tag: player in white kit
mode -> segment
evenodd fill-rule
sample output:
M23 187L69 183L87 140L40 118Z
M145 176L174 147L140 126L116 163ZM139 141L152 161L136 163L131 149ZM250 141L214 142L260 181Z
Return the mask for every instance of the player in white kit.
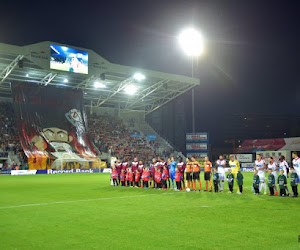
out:
M280 163L279 164L279 171L283 170L284 171L284 175L285 175L287 179L288 177L288 172L289 166L285 159L285 158L282 154L279 158ZM290 191L287 185L286 187L288 192L290 195Z
M258 175L260 179L259 190L261 193L262 189L263 187L264 189L264 194L267 194L267 189L265 181L265 176L266 166L265 162L260 154L257 154L255 164L255 169L258 171Z
M278 164L274 161L273 157L269 157L269 160L268 169L271 169L272 171L273 176L274 174L275 180L277 180L277 178ZM275 188L275 195L278 195L278 192L276 184L274 186ZM276 181L274 182L276 183Z
M294 169L298 176L299 178L300 174L300 158L297 153L298 152L294 152L292 153L293 161L292 161Z
M220 191L223 192L224 186L225 174L226 160L224 160L222 155L220 155L218 161L217 159L216 164L218 168L219 179L220 181L219 183L220 187Z

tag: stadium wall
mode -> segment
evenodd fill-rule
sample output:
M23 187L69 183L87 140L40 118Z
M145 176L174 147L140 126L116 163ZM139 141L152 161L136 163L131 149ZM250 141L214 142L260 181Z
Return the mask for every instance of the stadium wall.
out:
M180 151L185 154L186 152L185 144L186 126L186 122L184 108L184 99L179 97L160 108L154 111L146 116L146 120L150 126L151 126L164 138L165 138Z

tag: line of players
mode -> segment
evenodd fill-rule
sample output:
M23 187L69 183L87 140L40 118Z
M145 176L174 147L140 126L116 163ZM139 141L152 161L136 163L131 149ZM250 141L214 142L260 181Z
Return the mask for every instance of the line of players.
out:
M154 158L149 168L144 166L143 162L135 158L130 167L128 162L122 162L118 160L112 170L112 174L114 185L142 187L148 188L148 187L168 189L169 188L174 188L174 180L176 183L176 189L180 190L185 188L196 191L196 182L198 182L199 191L201 191L200 170L200 164L193 156L191 159L187 158L187 165L183 162L180 156L177 163L173 157L166 162L162 158L158 157L158 159ZM258 191L261 192L263 188L266 195L267 191L267 186L265 180L265 173L269 170L274 175L274 179L277 180L277 174L278 170L282 170L285 177L287 178L289 166L285 160L284 156L280 156L279 161L280 159L279 165L275 162L273 158L269 156L268 164L263 160L261 155L257 154L254 168L257 172L259 178ZM206 156L204 162L204 169L205 191L208 191L208 183L210 186L210 193L212 190L212 186L211 175L214 174L214 184L217 175L219 189L222 193L224 189L226 161L221 154L216 162L216 166L213 172L212 164ZM237 177L240 167L240 163L231 156L229 162L230 172L239 184ZM300 175L300 159L296 151L292 153L293 161L293 168L299 180ZM274 182L275 195L277 195L278 191L275 183ZM239 189L238 193L242 193L242 185L239 185ZM291 193L286 184L286 188L289 194ZM186 172L186 178L184 178L184 172ZM257 190L252 186L255 191Z
M143 162L135 158L130 167L128 161L123 162L119 159L112 168L112 177L113 185L129 186L134 187L142 187L147 188L149 187L166 189L171 188L178 190L183 190L185 189L194 191L198 190L201 191L201 181L200 179L201 165L193 156L191 159L187 158L187 164L184 163L180 156L177 163L174 158L175 157L169 158L167 162L160 157L153 159L149 168L144 166ZM204 168L205 191L212 192L212 179L211 177L213 173L218 173L214 175L214 183L218 183L217 188L215 184L215 190L222 192L224 190L225 172L226 162L221 155L216 162L216 168L214 172L212 164L206 156L203 164ZM229 163L231 167L234 178L236 178L240 164L232 157ZM184 178L184 174L186 171L186 178ZM197 186L197 181L198 183L198 189ZM210 188L208 189L208 184Z
M287 184L288 173L289 173L291 169L291 176L290 174L291 182L291 186L293 191L294 197L298 196L297 186L299 182L300 174L300 159L296 151L291 154L293 159L291 168L286 161L284 156L282 154L279 158L279 164L271 157L268 158L268 163L265 162L260 154L257 154L254 169L255 170L254 175L253 184L252 188L254 189L256 194L260 193L264 188L264 194L267 194L267 186L265 178L265 174L268 170L269 174L267 181L269 190L270 190L270 195L278 195L278 190L276 184L276 182L279 186L280 190L280 196L286 196L285 190L287 190L289 196L291 193ZM277 173L278 171L280 174L277 178Z

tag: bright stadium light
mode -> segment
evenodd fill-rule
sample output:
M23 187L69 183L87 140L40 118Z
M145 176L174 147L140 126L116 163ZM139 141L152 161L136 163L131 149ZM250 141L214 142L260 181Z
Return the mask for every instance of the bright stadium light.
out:
M132 85L127 85L125 88L125 93L129 95L134 95L135 94L137 90L136 86Z
M145 75L144 75L140 73L135 73L133 76L134 79L138 81L141 81L145 79L146 78Z
M65 78L63 81L64 83L68 83L68 79Z
M179 36L178 39L180 45L185 53L189 56L200 56L203 52L204 47L203 38L201 34L196 30L192 28L188 28L188 29L182 31Z
M97 81L94 82L94 87L97 88L106 88L106 85L101 82Z
M26 74L26 77L29 77L29 74Z
M69 49L67 47L63 46L61 47L63 51L67 51Z

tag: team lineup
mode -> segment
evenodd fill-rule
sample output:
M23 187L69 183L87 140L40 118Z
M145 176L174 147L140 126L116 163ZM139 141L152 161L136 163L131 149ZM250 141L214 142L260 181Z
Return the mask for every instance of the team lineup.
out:
M172 157L165 161L160 157L153 159L149 167L145 166L142 161L138 161L136 157L130 164L126 161L117 160L111 169L111 177L112 185L125 187L148 188L153 188L166 190L168 189L192 191L202 191L200 175L201 171L201 164L193 157L187 159L185 164L180 156L177 161ZM253 168L254 172L252 188L252 192L256 195L260 193L267 194L267 186L269 191L269 195L291 196L291 190L294 198L298 196L298 192L297 187L299 182L300 172L300 159L296 151L292 153L293 160L291 168L287 163L284 156L280 156L278 164L272 157L269 157L267 162L263 159L261 155L257 154ZM226 161L221 154L216 162L214 167L206 156L203 163L205 187L204 191L212 192L214 187L214 192L223 192L226 180L228 184L228 192L232 194L235 181L237 183L238 189L237 194L243 194L243 175L240 167L240 163L236 160L234 156L230 156L230 159L228 163L229 167L226 167ZM290 178L290 189L286 178ZM266 172L268 175L266 179Z

